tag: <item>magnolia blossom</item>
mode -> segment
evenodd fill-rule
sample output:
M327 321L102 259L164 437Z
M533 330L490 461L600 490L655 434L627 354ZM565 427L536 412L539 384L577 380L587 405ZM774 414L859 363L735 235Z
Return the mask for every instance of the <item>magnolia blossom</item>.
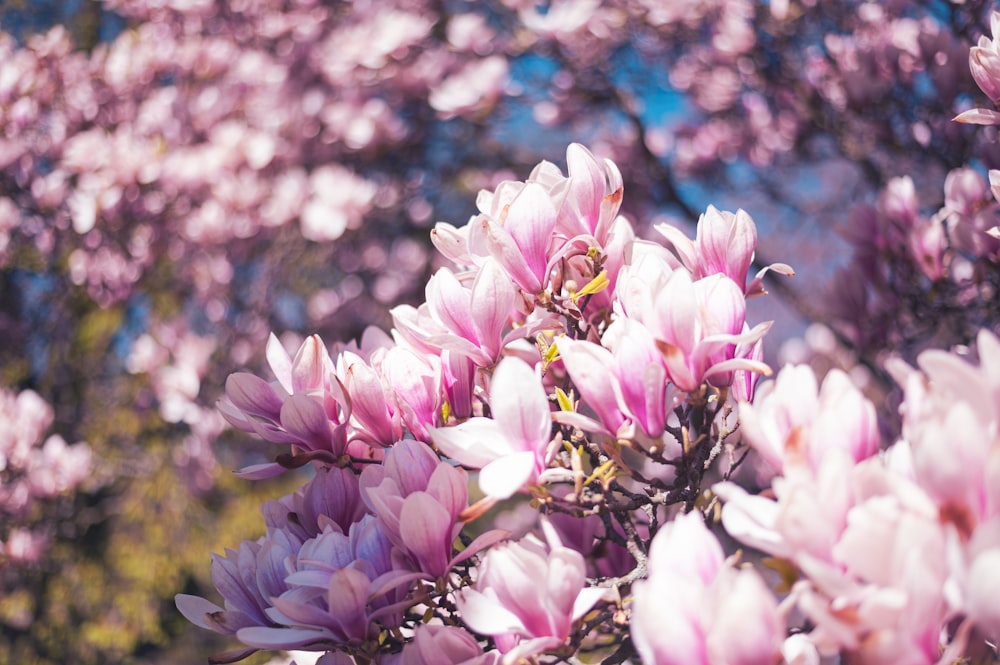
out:
M467 480L464 472L442 461L423 443L407 440L399 443L389 451L382 465L367 467L360 476L362 495L369 508L376 514L387 536L399 547L415 559L417 568L436 578L442 577L450 571L453 545L462 525L459 521L459 514L467 508Z
M495 650L485 653L474 637L463 629L457 627L432 624L421 624L414 632L413 641L407 644L397 658L387 658L382 661L389 665L499 665L501 661L501 654Z
M490 406L492 418L474 417L453 427L431 429L431 436L436 446L445 454L460 463L479 470L479 485L486 495L498 499L507 498L525 486L537 480L546 467L550 456L549 445L552 438L552 422L548 400L536 373L528 364L518 358L507 357L498 364L490 384Z
M733 370L770 372L766 366L750 359L735 357L736 345L754 342L765 334L771 323L760 324L751 330L745 328L745 301L742 289L724 274L716 274L694 281L687 269L672 270L666 279L660 278L654 283L645 282L641 272L630 272L619 298L624 313L646 326L656 339L663 355L670 381L684 391L696 391L705 380L720 387L731 384Z
M743 288L747 296L763 293L762 278L769 270L785 275L795 274L787 264L776 263L762 269L749 284L745 283L753 260L757 242L756 225L748 213L740 208L736 213L721 211L710 205L699 218L696 230L696 238L693 242L674 226L667 224L656 224L656 230L666 238L682 263L696 279L715 274L725 275Z
M676 518L659 531L649 547L649 578L635 584L630 626L632 637L643 663L650 665L754 665L778 662L785 632L784 621L778 611L776 599L753 569L736 569L726 564L721 546L704 524L703 518L697 511Z
M651 334L641 325L628 319L622 319L611 325L602 340L610 349L583 340L575 341L565 337L557 338L557 344L561 359L587 405L596 413L603 428L610 434L634 435L640 432L654 440L662 436L670 402L666 366Z
M1000 12L992 12L991 17L991 31L993 35L993 40L983 35L980 39L977 46L971 48L969 52L969 63L971 72L976 82L980 88L995 104L1000 102L1000 53L997 40L1000 35ZM1000 114L993 110L977 108L962 113L954 119L959 122L987 125L1000 123Z
M785 365L774 380L758 389L753 405L746 401L740 404L741 430L745 438L772 468L787 475L794 473L793 467L809 468L810 474L819 473L826 457L832 450L844 450L854 463L871 456L878 450L879 439L874 407L853 384L845 373L835 369L828 374L820 389L812 370L806 366Z
M605 590L586 586L584 559L578 552L563 546L551 526L543 523L548 546L532 537L494 547L487 553L474 586L466 589L458 596L457 605L465 624L478 633L493 636L498 648L504 655L503 662L511 664L560 645L569 637L574 622L594 606L603 595Z

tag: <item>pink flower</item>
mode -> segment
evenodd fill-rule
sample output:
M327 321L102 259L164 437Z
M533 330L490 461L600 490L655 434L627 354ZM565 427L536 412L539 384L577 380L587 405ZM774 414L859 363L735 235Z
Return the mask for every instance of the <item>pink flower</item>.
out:
M766 365L748 358L736 358L736 345L751 343L763 337L771 323L760 324L752 330L745 329L745 302L743 293L737 284L723 274L716 274L693 282L687 270L679 269L672 272L660 289L654 289L653 285L636 287L632 282L641 279L639 275L631 274L622 294L626 314L646 326L656 339L665 362L670 380L679 388L688 392L695 391L706 381L721 388L731 384L734 370L747 370L766 374L770 371Z
M982 363L977 367L951 353L935 350L926 351L918 356L919 372L898 361L891 362L888 367L905 391L904 401L900 408L903 418L903 437L909 443L915 479L967 534L979 523L1000 513L1000 495L994 482L998 459L995 442L1000 428L1000 380L994 366L1000 356L1000 341L985 329L977 338Z
M425 443L405 439L389 450L382 465L366 467L360 477L361 492L365 502L381 523L387 536L399 547L414 558L418 569L436 578L443 578L450 569L454 542L462 526L458 516L468 506L466 473L439 459Z
M985 36L980 37L978 45L970 49L969 58L971 72L976 82L983 91L995 104L1000 102L1000 52L997 40L1000 35L1000 12L992 12L991 17L991 29L994 39L990 39Z
M427 428L437 424L439 417L442 381L441 361L434 355L419 354L404 346L396 346L384 353L379 360L379 371L392 388L403 423L412 436L421 441L430 442Z
M655 440L662 436L666 420L667 400L667 375L663 359L650 332L635 321L620 319L609 327L602 340L607 348L585 341L575 341L565 337L557 338L556 342L563 362L585 404L593 410L608 434L634 436L639 432L624 432L621 428L626 424L637 428L648 437Z
M396 404L392 390L383 380L378 373L355 353L343 352L338 360L338 374L341 378L350 405L352 430L351 438L361 441L373 447L387 448L402 438L402 419L400 409Z
M272 333L267 346L267 358L277 381L269 382L249 373L233 373L226 381L226 397L218 403L219 410L229 423L243 431L256 434L273 443L290 444L302 450L308 456L324 457L330 460L348 452L364 455L363 451L347 441L347 417L349 413L342 387L334 372L334 365L321 339L316 334L306 339L292 359ZM240 475L247 478L266 478L282 473L286 468L277 462L250 466L240 471Z
M496 650L484 654L481 646L471 634L459 627L433 624L419 624L414 633L413 640L406 645L397 660L389 661L393 665L500 665L500 655Z
M516 291L508 276L496 261L488 258L479 268L471 288L464 287L450 270L442 267L428 282L426 290L428 310L433 320L448 333L430 335L426 341L442 348L467 355L479 366L486 367L495 363L505 342L504 331L509 324L514 310Z
M756 225L749 214L740 208L735 214L727 211L721 211L710 205L699 218L696 231L696 238L693 242L677 228L668 224L659 224L655 227L668 241L680 260L696 279L718 274L727 276L743 289L747 296L763 293L761 281L765 273L771 270L787 275L793 274L791 268L784 264L774 264L760 271L749 285L745 284L753 259L757 241Z
M515 194L510 202L491 214L482 214L470 222L470 246L484 246L490 255L500 264L516 285L532 296L547 287L549 248L559 210L549 194L539 183L528 182ZM494 205L501 199L495 198Z
M648 558L649 578L635 584L630 627L633 641L645 665L753 665L778 662L785 631L784 623L778 612L776 600L756 572L750 569L736 570L725 565L722 549L716 539L706 527L701 513L693 512L677 518L659 531L652 541Z
M475 632L493 636L499 650L505 654L504 663L511 663L562 645L570 634L573 622L587 612L604 595L604 590L586 587L585 561L579 553L562 545L550 525L543 523L549 547L532 537L497 546L489 550L481 566L475 585L462 591L457 598L458 609L465 624Z
M568 176L566 180L566 197L560 211L557 228L569 237L584 235L591 236L601 247L607 244L612 226L615 222L622 198L622 177L616 165L608 159L600 163L588 149L574 142L566 149Z
M492 418L474 417L453 427L431 428L430 435L435 445L446 455L466 466L479 469L479 485L486 495L500 499L509 497L526 485L537 480L547 465L549 443L552 436L552 423L548 399L535 371L524 361L514 357L502 359L494 372L489 391Z
M741 429L745 438L777 472L787 475L794 472L791 467L801 468L809 475L818 473L827 454L833 450L843 450L856 462L871 456L878 451L879 439L874 407L852 383L845 373L836 369L830 371L824 380L822 389L818 389L815 376L810 366L786 365L779 373L776 380L762 385L753 404L745 402L740 404Z

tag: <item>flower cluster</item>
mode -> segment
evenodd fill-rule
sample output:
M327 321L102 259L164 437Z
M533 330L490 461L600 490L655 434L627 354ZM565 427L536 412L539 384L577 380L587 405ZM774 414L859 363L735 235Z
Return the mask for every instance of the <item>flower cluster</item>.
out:
M413 658L433 640L455 641L457 662L500 657L506 663L597 648L626 649L621 622L608 619L628 610L627 590L646 564L645 539L682 507L691 510L700 501L703 476L729 477L739 444L728 440L735 401L752 399L757 375L770 372L759 358L768 323L752 327L746 322L746 297L762 293L761 275L749 276L757 236L750 215L707 209L693 241L671 226L658 227L664 244L637 239L629 220L619 215L623 187L617 168L575 143L567 150L568 176L551 163L540 163L525 182L507 182L477 198L479 212L462 228L439 222L432 240L454 267L442 267L429 280L424 304L394 308L392 337L376 331L332 351L312 335L291 355L273 335L266 351L275 381L240 372L229 377L221 410L233 426L287 448L271 462L242 469L246 478L263 478L309 464L316 473L300 492L264 507L267 535L213 560L213 579L225 601L224 608L193 596L178 596L178 607L197 625L235 636L248 647L334 650L364 662ZM544 509L521 539L498 543L508 533L480 526L492 505L518 505L525 497ZM465 468L474 472L482 499L469 506ZM588 573L625 569L620 578L588 578ZM610 552L632 565L599 563ZM721 585L746 586L740 574ZM776 263L768 268L790 275L788 266ZM598 526L584 518L603 514Z
M745 436L777 472L767 493L752 495L729 481L713 488L726 501L721 522L730 535L774 558L771 565L781 571L791 591L784 604L798 608L812 626L807 636L814 654L852 653L861 662L945 663L983 650L983 639L992 644L1000 632L995 595L998 579L994 565L999 550L1000 501L997 496L1000 449L997 445L1000 384L996 372L1000 340L985 330L978 336L979 367L944 351L927 351L919 356L919 371L897 359L889 368L906 391L902 411L903 438L879 456L873 407L841 374L830 373L817 394L815 378L809 368L790 366L782 370L770 391L761 390L757 403L741 405Z
M230 376L220 409L235 427L287 448L274 461L242 469L244 478L264 478L310 464L314 475L299 492L263 506L267 535L214 558L212 575L225 607L195 596L177 596L178 607L194 624L236 637L250 649L217 656L231 661L259 648L325 651L323 663L546 663L583 655L646 663L780 663L808 665L839 655L857 662L945 663L990 653L1000 632L996 601L1000 471L1000 340L985 330L978 337L979 366L941 350L921 353L918 371L897 357L887 367L905 392L900 441L884 446L876 408L845 372L833 369L821 381L807 365L788 365L763 385L762 340L770 325L747 323L747 297L762 294L764 273L792 274L791 267L774 263L751 276L757 229L749 214L707 208L692 239L668 224L654 227L662 242L639 239L619 209L623 193L618 169L575 143L567 150L568 176L550 163L539 164L525 182L506 182L477 198L479 212L463 227L438 223L432 240L454 267L441 267L428 282L424 304L394 308L392 335L372 329L358 342L330 349L312 335L291 355L273 335L267 350L273 382L244 372ZM900 180L880 202L880 214L897 219L916 216ZM959 172L951 182L952 230L964 225L959 192L975 188L973 176ZM717 535L723 531L753 550L727 556ZM759 565L778 572L781 588L770 590ZM748 476L740 468L750 452L758 469ZM469 471L482 497L469 504Z
M51 426L54 416L52 408L36 392L29 390L15 393L0 389L0 513L3 519L0 546L1 558L16 562L31 562L40 558L47 548L50 525L39 524L35 514L41 504L62 494L71 492L83 483L91 474L91 451L86 443L67 444L60 434L52 434L43 440L44 432Z
M309 648L358 663L423 661L438 647L460 662L548 662L596 652L619 662L632 657L647 663L813 663L839 655L857 662L942 663L989 653L1000 631L996 603L998 425L997 338L985 331L978 336L979 367L945 352L923 352L916 371L899 359L887 367L905 391L901 440L883 449L875 407L842 371L832 370L820 382L809 367L788 365L763 388L762 340L770 324L749 325L746 299L762 293L765 272L793 273L784 263L750 274L758 235L749 214L706 209L693 240L671 225L657 225L660 242L641 239L619 210L624 196L618 167L575 144L567 150L567 174L544 161L522 182L507 181L477 197L478 212L462 227L438 223L431 238L450 264L429 278L424 304L394 308L392 336L377 331L332 352L314 335L291 356L273 336L267 351L275 382L244 373L231 376L222 410L231 424L291 450L241 473L256 479L311 464L316 474L301 492L265 508L268 535L216 559L213 576L227 607L182 595L177 604L190 620L259 648ZM944 207L929 223L920 218L912 180L893 179L869 215L871 236L858 252L906 244L917 275L969 288L969 265L996 260L989 227L996 213L980 176L965 168L948 176ZM766 556L741 567L739 552L728 558L705 522L721 499L721 530ZM482 528L498 506L530 511L520 537ZM750 447L760 464L757 493L735 475ZM779 572L786 595L776 596L753 565L757 561ZM469 505L462 468L474 472L482 499ZM904 42L897 43L894 63L916 70ZM747 50L737 31L729 36L734 54ZM974 65L989 58L986 41L972 55Z

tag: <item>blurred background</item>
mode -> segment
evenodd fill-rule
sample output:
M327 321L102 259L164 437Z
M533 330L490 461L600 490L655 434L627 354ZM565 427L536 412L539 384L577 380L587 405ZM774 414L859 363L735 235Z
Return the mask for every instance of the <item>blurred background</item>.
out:
M989 103L969 73L969 47L990 31L990 2L750 0L581 0L469 2L454 0L3 0L0 4L0 663L197 663L236 644L188 625L173 606L174 593L211 596L210 554L261 534L260 502L290 492L298 478L249 483L230 472L275 454L269 445L229 431L214 407L229 373L244 369L267 376L262 351L272 330L289 346L316 331L329 343L356 338L368 325L390 328L389 307L422 301L424 284L438 264L428 234L438 220L462 226L475 212L476 193L507 179L524 180L541 159L564 167L565 148L575 141L616 162L625 177L624 212L648 238L655 223L670 222L690 233L705 206L747 210L759 225L758 265L782 260L797 269L794 280L766 282L772 295L750 302L751 319L778 321L766 342L767 358L846 367L875 396L892 392L880 363L888 351L912 359L922 348L969 344L979 326L997 328L998 246L982 234L997 218L985 173L999 164L995 130L950 122L960 111Z

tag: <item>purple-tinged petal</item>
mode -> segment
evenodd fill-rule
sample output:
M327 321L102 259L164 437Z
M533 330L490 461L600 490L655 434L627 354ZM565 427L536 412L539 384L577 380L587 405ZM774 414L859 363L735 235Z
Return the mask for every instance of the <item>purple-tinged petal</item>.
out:
M427 445L421 442L409 440L403 440L388 451L383 465L387 474L395 479L404 497L413 492L426 489L432 475L442 462Z
M213 620L212 616L226 613L224 609L213 603L201 597L187 594L176 594L175 599L175 605L182 615L190 622L202 628L216 632L220 632L221 624L218 620Z
M252 374L241 372L232 374L226 379L226 394L234 406L244 412L251 415L276 420L281 408L283 400L269 383Z
M227 549L225 557L216 554L212 555L211 571L213 584L226 601L226 606L239 611L251 617L259 624L269 623L262 611L262 599L250 589L252 584L255 588L255 557L258 544L244 542L237 551Z
M438 579L447 574L450 569L448 565L453 547L451 536L454 524L454 517L429 494L425 492L415 492L404 500L400 516L400 531L404 545L417 562L421 570Z
M464 420L472 415L472 403L475 386L475 366L469 356L443 349L441 356L444 386L451 412L457 419Z
M257 480L274 478L288 470L281 465L276 463L262 463L264 464L250 465L233 473L237 477L249 480Z
M326 597L330 615L335 621L346 638L363 640L368 637L369 623L366 606L371 586L371 581L366 574L353 568L344 568L333 573L331 577L329 591Z
M293 628L249 627L237 631L237 638L245 644L260 649L276 650L281 649L293 650L335 639L335 635L328 630Z
M324 408L313 398L300 394L295 394L287 399L281 409L280 416L280 421L282 425L288 432L296 437L308 450L324 450L330 448L331 438L331 425Z

